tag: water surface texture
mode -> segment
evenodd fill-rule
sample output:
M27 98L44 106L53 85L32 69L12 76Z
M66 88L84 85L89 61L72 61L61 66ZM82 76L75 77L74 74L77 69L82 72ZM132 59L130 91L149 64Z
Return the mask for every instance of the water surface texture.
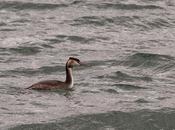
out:
M175 129L175 45L175 4L174 0L41 0L1 0L0 3L0 129L3 130L100 130L171 130ZM24 89L32 84L41 80L52 79L65 80L65 63L70 55L79 58L85 64L74 68L74 78L75 80L74 91L67 92L63 91L34 91Z

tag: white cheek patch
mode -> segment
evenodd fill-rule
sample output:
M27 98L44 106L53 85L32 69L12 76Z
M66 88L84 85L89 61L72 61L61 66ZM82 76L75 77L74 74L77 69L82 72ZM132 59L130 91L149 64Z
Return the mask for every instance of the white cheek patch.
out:
M79 65L79 63L75 61L74 60L74 65Z
M71 65L71 62L73 61L69 60L68 63L68 65Z
M68 65L71 65L69 66L74 65L79 65L79 63L73 60L69 60L68 63Z

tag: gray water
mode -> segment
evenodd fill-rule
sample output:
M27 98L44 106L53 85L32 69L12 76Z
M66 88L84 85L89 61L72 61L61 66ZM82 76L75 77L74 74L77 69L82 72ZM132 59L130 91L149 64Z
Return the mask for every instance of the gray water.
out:
M21 130L171 130L175 129L175 42L175 0L63 0L59 1L55 0L1 0L0 3L0 130ZM26 90L25 88L36 82L43 80L52 79L65 80L65 63L70 55L78 58L85 64L74 68L74 78L75 80L74 91L38 91Z

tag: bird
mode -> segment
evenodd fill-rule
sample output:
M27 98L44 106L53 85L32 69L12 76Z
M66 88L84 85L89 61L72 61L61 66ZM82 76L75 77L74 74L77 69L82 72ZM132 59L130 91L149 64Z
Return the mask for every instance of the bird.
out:
M73 67L77 65L80 65L81 63L79 59L78 58L70 57L69 58L67 61L65 66L66 70L66 77L65 81L53 80L47 80L41 81L32 85L26 89L41 90L45 90L60 89L71 90L73 86L74 82L73 77Z

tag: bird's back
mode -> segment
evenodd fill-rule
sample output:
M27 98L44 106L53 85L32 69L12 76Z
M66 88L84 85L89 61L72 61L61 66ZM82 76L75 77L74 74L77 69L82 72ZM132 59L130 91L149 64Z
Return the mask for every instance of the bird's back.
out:
M66 85L65 82L60 81L56 80L44 80L46 81L42 81L34 84L27 88L28 89L43 90L47 90L60 88L64 89Z

